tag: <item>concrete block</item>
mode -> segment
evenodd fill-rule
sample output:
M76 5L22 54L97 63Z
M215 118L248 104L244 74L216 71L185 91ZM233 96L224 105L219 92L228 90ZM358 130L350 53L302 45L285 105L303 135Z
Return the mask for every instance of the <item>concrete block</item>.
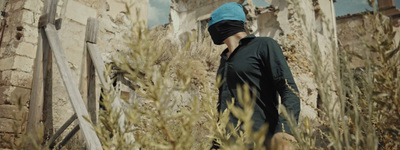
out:
M5 150L12 150L12 146L15 140L15 138L14 134L8 133L0 133L0 149Z
M11 86L0 86L0 105L16 105L19 103L25 106L28 106L29 101L30 97L30 92L31 90L26 88Z
M32 73L22 72L24 71L11 70L1 71L0 85L11 86L16 86L26 88L31 88L32 77Z
M78 22L84 25L86 25L88 17L97 17L97 13L96 10L92 8L80 3L73 0L69 0L67 4L66 11L66 17L70 19Z
M22 8L25 1L21 0L9 0L8 4L6 6L6 12L9 12L17 10Z
M40 8L44 7L43 6L43 2L39 0L29 0L25 1L25 2L23 6L23 8L34 12L40 13Z
M21 19L23 23L30 24L34 24L34 15L32 11L26 10L22 10L22 17Z
M26 107L22 106L21 109L17 106L15 105L0 105L0 118L14 119L19 120L27 119L28 109Z
M23 41L37 45L39 33L38 34L38 29L35 27L33 27L29 25L24 25L23 28L24 28L23 30L24 36Z
M10 94L9 91L9 87L12 87L10 86L0 86L0 105L9 104L10 104L9 100L8 99Z
M29 43L25 42L21 42L16 49L16 54L19 55L25 56L33 59L36 57L37 45L36 45Z
M32 72L32 68L34 63L34 59L22 56L15 56L14 61L14 63L12 69L19 70L27 72Z
M3 39L2 43L3 41L2 48L3 48L7 45L5 44L9 44L13 37L15 37L16 32L15 31L7 30L4 32ZM0 51L3 52L5 51Z
M0 118L0 132L7 132L9 133L14 132L15 120L11 119L4 118Z
M27 88L31 88L32 80L32 73L30 73L19 71L12 71L11 76L11 77L10 81L11 85L16 86Z
M14 62L14 57L7 57L5 58L1 58L0 61L0 71L8 70L12 69L13 62L12 64L13 60Z
M0 74L0 85L10 85L10 82L9 82L11 78L11 70L6 70L8 71L1 71Z

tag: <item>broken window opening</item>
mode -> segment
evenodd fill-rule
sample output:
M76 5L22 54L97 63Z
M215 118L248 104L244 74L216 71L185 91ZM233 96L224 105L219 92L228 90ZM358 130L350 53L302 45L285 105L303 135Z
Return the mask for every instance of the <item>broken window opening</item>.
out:
M198 23L198 37L197 37L198 39L197 40L198 42L202 42L205 37L206 37L208 24L209 24L210 18L206 18L208 19L199 20Z

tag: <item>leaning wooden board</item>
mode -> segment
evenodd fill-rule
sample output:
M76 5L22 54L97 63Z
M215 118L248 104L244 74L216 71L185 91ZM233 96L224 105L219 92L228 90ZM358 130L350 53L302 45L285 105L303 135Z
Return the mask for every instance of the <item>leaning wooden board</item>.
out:
M81 129L87 145L87 148L93 150L102 149L100 141L91 124L87 120L83 118L84 116L89 118L89 115L77 85L73 80L73 77L65 56L63 48L62 48L60 40L56 30L55 26L51 24L48 24L45 30L48 41L49 39L50 46L53 52L55 59L68 94L70 98L71 103L76 114L79 122L80 129Z
M96 44L88 43L87 44L89 53L96 70L97 73L100 81L101 83L104 87L106 91L108 91L110 90L108 86L106 85L108 85L107 81L110 82L110 78L109 77L104 75L106 69L105 66L104 62L101 57L99 53L100 52Z

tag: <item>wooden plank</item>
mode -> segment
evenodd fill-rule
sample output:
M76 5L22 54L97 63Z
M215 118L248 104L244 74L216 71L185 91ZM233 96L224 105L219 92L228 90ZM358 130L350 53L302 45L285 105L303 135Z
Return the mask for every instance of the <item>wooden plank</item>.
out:
M50 139L48 142L49 144L49 148L52 149L53 149L56 143L54 142L72 122L76 120L77 118L76 114L72 115L58 130Z
M44 6L42 14L45 14L39 18L39 28L38 45L37 50L34 67L35 67L31 93L30 106L27 127L27 132L30 134L36 134L35 131L38 127L38 126L43 114L44 104L45 78L44 76L48 66L44 66L44 62L46 63L48 62L44 56L45 51L50 51L49 48L43 28L43 24L47 24L49 19L49 15L47 15L50 11L52 0L46 0ZM46 131L49 131L48 127Z
M87 50L87 42L94 43L96 43L97 39L98 26L98 22L97 19L92 18L88 18L87 22L85 38L85 44L86 58L87 70L87 101L88 111L90 115L92 121L95 125L97 122L97 117L96 112L97 108L96 97L96 86L95 69L91 57L90 58L89 53Z
M52 136L53 132L53 121L52 100L52 53L50 49L50 46L46 37L45 32L46 31L42 30L43 44L43 69L44 87L43 108L43 115L44 129L45 127L44 134L44 139L48 139Z
M57 147L57 149L60 149L67 144L68 141L79 131L80 127L78 125L74 127L66 136L60 143Z
M99 79L102 85L104 85L105 90L108 91L111 89L108 86L108 85L107 81L111 81L110 80L109 76L104 76L105 70L106 70L104 62L101 57L99 53L99 50L96 44L87 43L89 53L93 62L97 73L99 77Z
M90 115L91 119L91 121L95 124L97 123L96 106L96 82L95 69L91 59L90 56L89 57L87 52L87 77L88 75L87 82L87 103L88 111Z
M48 24L45 30L48 39L52 50L53 50L54 56L62 78L68 94L70 98L71 103L78 118L80 128L82 131L88 149L102 149L100 141L95 132L93 126L83 117L89 117L89 115L86 108L81 95L77 87L77 84L73 81L73 77L66 58L58 35L54 25Z
M99 25L98 20L94 18L91 17L87 19L87 24L86 28L85 41L88 42L96 44L97 42L97 37Z
M56 19L55 18L57 14L57 10L58 0L46 0L46 4L47 3L51 5L47 8L50 9L45 11L48 11L49 16L48 21L51 24L55 24Z
M53 108L52 110L53 101L52 96L53 96L52 92L53 88L52 84L53 78L52 79L53 65L53 61L52 63L53 56L51 49L46 36L42 34L43 41L43 56L43 66L44 88L44 99L43 114L45 131L44 132L44 137L46 140L50 138L53 134ZM54 24L57 11L58 0L46 0L45 3L44 14L47 14L47 22L50 24ZM43 34L45 34L43 30Z
M34 66L33 74L32 89L30 94L30 98L29 111L27 125L27 133L32 135L36 135L35 130L38 129L38 126L42 116L43 106L43 72L43 63L42 65L43 58L43 54L42 41L41 34L39 34L37 50Z
M39 24L38 27L40 28L45 27L48 23L48 14L42 14L44 15L40 16L39 20Z

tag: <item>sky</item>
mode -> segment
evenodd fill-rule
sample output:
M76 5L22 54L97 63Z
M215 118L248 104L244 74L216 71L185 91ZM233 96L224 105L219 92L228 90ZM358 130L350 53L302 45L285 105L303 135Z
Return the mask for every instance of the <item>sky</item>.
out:
M152 27L169 23L169 12L170 8L171 0L150 0L150 6L148 10L148 27L152 28ZM362 12L368 10L372 10L372 8L368 5L367 0L338 0L334 3L335 7L336 16L342 16L348 14L352 14ZM253 0L254 4L257 6L264 7L268 5L264 0ZM395 4L399 9L400 7L400 0L394 0Z

